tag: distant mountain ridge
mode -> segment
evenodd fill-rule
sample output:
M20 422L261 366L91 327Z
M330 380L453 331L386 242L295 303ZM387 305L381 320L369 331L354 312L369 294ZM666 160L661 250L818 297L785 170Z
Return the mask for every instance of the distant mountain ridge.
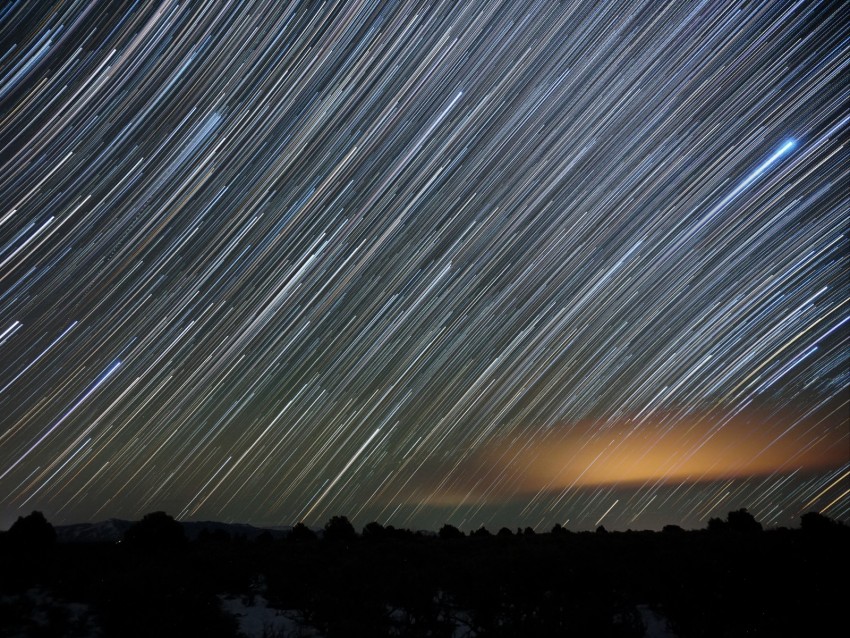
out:
M95 523L83 523L54 526L57 542L64 543L82 543L115 542L121 539L126 531L135 522L118 519L109 519Z
M229 534L232 538L243 537L247 540L254 540L264 532L268 532L273 538L277 539L286 537L291 529L289 526L278 526L266 528L262 527L256 527L249 524L239 523L225 523L213 521L191 521L187 522L181 522L189 540L196 540L203 531L210 533L217 531L222 531Z
M59 543L91 543L116 542L122 539L125 532L136 522L114 518L94 523L83 523L54 526ZM208 533L223 532L234 538L241 537L247 540L254 540L266 531L275 539L286 537L291 528L287 526L278 526L266 528L239 523L226 523L211 521L190 521L181 523L189 540L196 540L204 530Z

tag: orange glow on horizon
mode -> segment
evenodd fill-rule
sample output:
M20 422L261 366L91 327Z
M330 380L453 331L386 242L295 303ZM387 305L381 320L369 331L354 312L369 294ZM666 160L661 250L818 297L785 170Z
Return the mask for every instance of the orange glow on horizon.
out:
M656 423L637 426L628 417L617 423L590 421L534 432L530 438L514 437L495 441L471 454L447 473L429 472L430 478L439 477L437 484L419 485L409 497L426 505L449 506L473 502L497 502L534 492L616 485L624 486L649 483L685 483L748 478L801 471L817 471L839 466L850 461L850 431L846 422L809 424L796 422L790 415L769 417L753 409L737 416L720 427L712 416L694 415L687 423L678 418L673 425L665 424L663 415ZM812 427L821 432L819 437L812 437Z

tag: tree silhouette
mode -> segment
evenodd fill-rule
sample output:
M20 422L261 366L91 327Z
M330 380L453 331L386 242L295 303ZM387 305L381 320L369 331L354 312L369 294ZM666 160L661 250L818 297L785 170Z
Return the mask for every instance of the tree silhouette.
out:
M56 535L54 528L46 519L42 513L38 511L34 511L26 517L18 517L17 521L9 529L7 538L11 543L15 545L35 548L49 546L55 543Z
M726 522L721 519L717 517L713 517L709 519L707 526L707 530L712 533L720 533L726 530L727 526Z
M451 539L464 538L464 533L457 528L449 524L445 524L439 529L438 534L439 538L444 540Z
M312 541L316 539L316 533L308 527L303 522L299 522L293 527L288 536L288 540L296 542Z
M662 531L666 534L680 534L684 532L683 528L678 525L672 524L668 524L663 526Z
M744 507L738 510L727 513L727 524L730 531L742 533L754 533L762 531L762 526Z
M375 521L369 523L364 527L361 535L364 539L373 540L382 540L387 536L387 532L385 528Z
M324 539L330 541L351 541L356 539L357 535L353 526L345 516L334 516L324 525Z
M482 525L481 527L475 530L470 533L470 537L483 538L487 538L492 536L492 534L486 527Z
M197 542L201 544L208 543L212 543L225 544L231 542L232 539L230 534L226 531L222 529L215 529L211 530L207 529L202 529L198 535Z
M142 520L133 524L124 534L124 541L128 546L145 549L178 549L186 546L187 540L183 526L169 515L161 511L145 514Z
M835 531L842 526L831 518L814 511L801 515L801 529L807 533L829 533Z
M259 545L267 546L273 543L274 538L269 530L263 530L255 539L255 543Z

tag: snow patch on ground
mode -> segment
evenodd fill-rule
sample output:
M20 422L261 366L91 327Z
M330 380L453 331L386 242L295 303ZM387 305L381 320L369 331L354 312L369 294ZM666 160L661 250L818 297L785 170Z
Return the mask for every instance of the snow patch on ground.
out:
M299 613L294 610L280 610L268 606L268 602L262 595L244 596L219 595L223 610L236 618L239 625L239 631L248 638L323 638L315 629L304 625L297 620Z
M17 627L3 636L7 638L20 638L47 633L54 635L59 632L68 638L99 638L102 634L101 630L86 604L69 602L56 597L46 591L33 587L22 594L6 595L0 596L0 613L6 620L15 619Z
M299 620L300 614L295 610L281 610L269 606L267 601L260 593L251 595L219 595L223 610L236 618L241 633L247 638L323 638L321 633ZM677 638L665 616L648 604L639 604L636 608L645 627L644 638ZM467 612L456 610L450 615L454 625L453 638L470 638L477 636ZM395 620L401 620L406 617L403 610L390 611L390 617Z
M644 624L645 628L644 638L677 638L676 634L670 629L669 622L664 616L647 604L638 604L637 609Z

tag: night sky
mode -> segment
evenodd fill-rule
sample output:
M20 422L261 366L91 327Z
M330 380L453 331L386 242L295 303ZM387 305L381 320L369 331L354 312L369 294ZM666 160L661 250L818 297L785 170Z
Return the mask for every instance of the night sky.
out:
M162 509L182 519L320 525L333 515L414 528L479 527L657 528L666 523L703 528L710 518L744 506L766 525L795 525L806 510L850 520L850 267L849 227L850 17L841 2L276 2L119 2L76 0L62 3L3 1L0 21L0 529L35 509L55 523L127 518Z

